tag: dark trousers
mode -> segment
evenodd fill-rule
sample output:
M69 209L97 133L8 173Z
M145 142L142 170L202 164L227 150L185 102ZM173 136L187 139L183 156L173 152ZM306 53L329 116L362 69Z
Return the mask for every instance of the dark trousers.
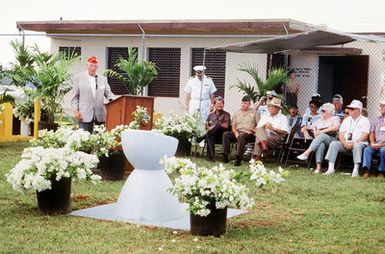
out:
M232 131L227 131L223 133L223 139L222 152L225 156L229 156L230 152L230 147L231 143L236 142L237 142L237 157L241 159L242 159L243 155L245 151L245 147L247 143L255 142L255 138L254 134L240 133L240 134L237 139Z
M80 122L79 120L79 128L87 131L91 133L93 132L93 129L95 125L101 125L106 123L104 122L99 122L96 120L89 122Z
M207 149L208 157L210 158L214 158L215 152L215 144L221 144L222 142L223 133L228 130L226 129L224 129L220 124L216 124L213 129L208 132L207 132L206 136L207 140Z

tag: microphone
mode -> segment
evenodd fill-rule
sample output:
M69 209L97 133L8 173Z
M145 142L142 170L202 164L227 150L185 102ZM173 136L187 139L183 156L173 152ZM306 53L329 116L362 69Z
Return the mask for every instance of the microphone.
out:
M97 80L98 75L96 73L95 76L95 83L96 87L95 85L95 90L99 89L98 88L98 78Z

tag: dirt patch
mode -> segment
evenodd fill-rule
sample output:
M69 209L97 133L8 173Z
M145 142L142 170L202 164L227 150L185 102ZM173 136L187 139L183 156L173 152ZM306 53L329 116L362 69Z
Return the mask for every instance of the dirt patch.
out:
M91 197L88 195L75 195L73 196L72 197L72 201L77 202L90 199Z

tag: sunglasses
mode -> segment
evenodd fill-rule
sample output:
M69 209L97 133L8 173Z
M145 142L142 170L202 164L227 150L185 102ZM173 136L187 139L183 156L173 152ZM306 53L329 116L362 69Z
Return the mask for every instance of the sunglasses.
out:
M345 115L349 115L349 112L347 111L344 112Z

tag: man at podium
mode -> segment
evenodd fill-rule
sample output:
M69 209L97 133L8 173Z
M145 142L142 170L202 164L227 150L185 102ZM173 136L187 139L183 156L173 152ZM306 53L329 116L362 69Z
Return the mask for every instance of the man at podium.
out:
M114 95L111 90L106 78L97 74L96 72L98 67L98 59L94 56L92 56L87 59L87 70L74 77L73 82L73 88L71 91L71 107L75 117L79 123L79 128L92 132L94 125L104 124L106 119L106 109L104 103L104 98L110 101L112 100Z

